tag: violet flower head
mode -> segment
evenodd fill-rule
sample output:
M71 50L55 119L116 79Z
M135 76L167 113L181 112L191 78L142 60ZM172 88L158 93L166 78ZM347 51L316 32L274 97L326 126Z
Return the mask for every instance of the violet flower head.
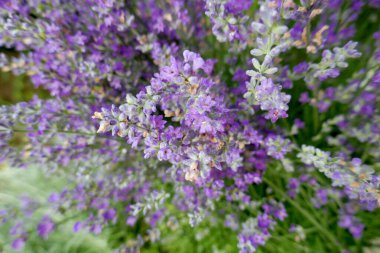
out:
M44 240L48 239L49 234L54 231L55 227L55 223L52 221L50 217L46 216L45 215L37 226L37 231L39 236L41 236Z
M288 103L290 100L290 95L284 94L286 93L281 92L281 86L273 83L272 79L264 79L256 88L256 92L255 97L259 104L261 109L267 111L265 118L269 119L273 122L277 122L278 118L283 118L287 117Z
M23 238L18 238L14 240L11 245L14 250L16 251L20 251L24 248L25 244L25 241L27 241Z

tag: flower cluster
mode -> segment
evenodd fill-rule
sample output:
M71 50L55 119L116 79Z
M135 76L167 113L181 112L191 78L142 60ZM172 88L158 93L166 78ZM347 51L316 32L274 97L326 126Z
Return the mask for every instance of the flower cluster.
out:
M239 235L239 242L238 247L240 252L243 253L255 252L258 247L264 245L270 234L270 230L273 229L276 222L276 219L282 221L288 216L283 206L276 203L262 205L263 213L258 215L257 218L251 218L246 221L242 224L242 229Z
M371 167L362 163L361 159L357 158L353 158L351 162L347 162L338 158L331 158L329 154L313 147L307 146L302 146L302 150L298 155L302 162L308 165L312 165L315 167L333 181L333 186L344 186L349 192L349 196L352 198L358 198L366 205L371 209L379 205L379 201L380 193L378 189L379 184L377 175L373 175L374 171Z
M172 58L169 66L162 67L159 73L155 74L151 81L151 85L146 88L135 96L128 94L125 103L118 108L114 107L110 110L105 109L101 112L95 112L93 117L100 120L99 133L111 131L113 135L117 135L121 137L127 137L127 142L136 148L142 143L144 147L144 158L156 156L159 161L167 161L184 170L185 180L194 181L200 176L204 178L208 176L212 168L221 169L224 164L236 170L240 165L241 160L240 155L242 151L236 139L236 130L240 127L233 120L229 109L225 104L222 88L215 81L208 77L212 70L212 63L204 60L197 54L189 51L183 51L184 62ZM175 127L167 122L178 122L179 126ZM156 115L158 110L164 111L164 115Z
M286 118L287 116L288 104L290 100L291 96L281 92L282 86L278 84L274 84L274 80L270 77L278 71L278 67L272 67L274 58L278 56L282 52L286 51L290 47L291 39L286 33L288 29L287 25L282 25L280 20L281 16L279 12L279 6L273 5L267 0L263 5L260 6L259 14L260 20L251 22L252 29L259 34L256 39L256 47L250 53L255 57L259 57L263 58L261 64L258 58L253 58L252 63L255 69L247 71L247 75L251 76L249 83L247 83L247 91L244 95L248 102L255 105L259 105L261 110L268 111L265 117L273 122L276 122L278 118Z
M364 224L361 223L359 219L354 216L356 212L355 207L351 205L346 205L341 211L339 222L340 227L348 229L351 234L356 238L360 238L362 235L364 228Z
M247 36L248 30L245 24L249 18L241 13L250 8L252 2L248 0L240 0L236 1L230 0L207 0L205 5L206 10L205 14L210 18L210 20L213 24L212 31L216 37L218 41L223 42L237 40L244 43Z

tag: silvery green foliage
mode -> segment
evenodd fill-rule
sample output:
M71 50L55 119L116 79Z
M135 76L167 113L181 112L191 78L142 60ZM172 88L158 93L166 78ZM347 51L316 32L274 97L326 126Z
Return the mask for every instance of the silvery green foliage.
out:
M241 234L244 235L249 235L254 233L258 230L256 228L257 226L257 219L251 218L244 222L242 226L243 227L242 230ZM242 252L255 252L256 250L255 246L249 241L246 241L242 239L239 242L238 247L241 253Z
M296 156L301 159L302 162L308 165L312 165L321 170L322 172L326 173L330 172L332 168L331 169L330 159L331 159L328 153L316 148L312 146L308 146L304 145L302 147L302 152L301 152Z
M194 227L201 223L205 217L205 211L201 209L196 211L195 211L192 213L188 213L189 223L191 227Z
M231 22L231 24L235 24L236 23L236 19L234 18L226 19L225 14L225 6L226 0L207 0L206 3L207 11L204 13L208 16L213 20L214 24L213 28L213 32L216 36L219 41L224 42L231 38L233 38L233 34L229 30L228 26Z
M137 216L141 211L143 215L145 215L149 212L151 212L159 209L162 208L165 202L170 196L169 194L163 191L155 191L150 194L150 195L145 197L142 201L135 204L131 205L131 212L133 216Z
M206 10L205 14L209 17L213 25L212 30L218 41L223 42L231 41L236 40L241 40L244 45L244 37L247 36L247 32L245 24L249 18L247 16L235 15L238 13L230 13L226 10L226 6L227 2L232 2L225 0L205 0Z
M250 80L247 84L247 91L244 96L249 104L259 105L261 110L267 111L265 117L273 122L276 122L278 118L283 118L287 117L288 104L291 96L281 92L283 86L273 83L276 81L271 78L278 70L278 68L273 66L273 58L277 56L282 52L286 51L290 47L291 39L287 36L284 35L288 30L287 26L279 24L281 16L276 9L271 6L269 1L263 1L259 11L260 15L260 20L251 23L252 28L258 35L256 39L257 47L251 50L250 52L254 57L252 60L254 70L248 70L246 74L250 76Z
M379 188L378 176L373 174L375 170L369 166L362 163L361 159L357 158L351 159L353 161L347 162L339 158L331 158L329 153L323 151L315 147L303 145L301 152L296 156L304 163L308 165L312 165L332 180L334 186L345 187L350 190L350 197L354 199L360 199L364 205L368 205L371 210L374 206L378 205L380 195Z
M291 146L290 140L284 138L280 136L271 136L267 138L267 149L268 155L273 157L276 159L280 160L284 160L286 153L290 152Z
M355 49L358 43L350 41L343 47L334 47L333 52L329 50L325 50L322 55L322 59L320 63L316 64L310 64L311 77L322 81L328 78L333 78L337 77L340 73L339 69L347 68L348 64L346 61L351 58L358 58L362 54ZM312 80L306 79L307 82Z

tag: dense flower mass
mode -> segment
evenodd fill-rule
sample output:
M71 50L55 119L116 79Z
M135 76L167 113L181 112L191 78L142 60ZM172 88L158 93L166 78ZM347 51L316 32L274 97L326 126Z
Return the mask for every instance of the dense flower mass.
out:
M33 99L0 106L0 166L27 172L36 167L48 178L65 180L64 186L56 188L43 197L27 191L17 196L17 201L0 201L0 227L6 228L5 236L0 236L0 253L4 248L33 253L36 237L46 243L68 223L71 233L89 233L106 239L111 252L231 252L250 253L266 249L270 252L310 252L300 242L317 245L313 252L349 252L369 243L371 230L361 218L377 214L380 203L380 93L380 9L379 0L363 0L145 0L133 1L111 0L2 0L0 4L0 71L28 78L35 88ZM284 242L292 245L278 250Z

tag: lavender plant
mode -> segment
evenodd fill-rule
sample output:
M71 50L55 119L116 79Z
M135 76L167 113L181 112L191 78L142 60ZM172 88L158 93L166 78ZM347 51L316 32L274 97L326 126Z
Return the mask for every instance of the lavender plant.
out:
M62 232L100 238L104 252L361 252L380 236L378 217L380 201L380 127L378 87L380 83L380 1L320 0L148 0L132 1L110 0L3 0L0 4L0 70L16 76L27 77L35 88L33 97L0 106L0 168L5 171L20 170L26 175L37 168L47 180L60 180L57 185L42 194L22 189L13 194L12 201L0 199L0 251L37 252L36 244L52 252L62 252L55 238ZM83 248L68 247L73 252L84 252ZM0 185L0 196L6 190Z

